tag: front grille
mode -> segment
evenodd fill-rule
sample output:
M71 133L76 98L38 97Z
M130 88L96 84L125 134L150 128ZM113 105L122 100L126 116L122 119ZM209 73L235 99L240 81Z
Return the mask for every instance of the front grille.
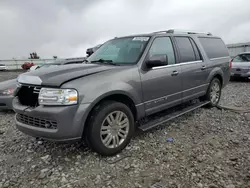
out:
M35 107L39 105L38 102L38 97L41 87L31 86L22 85L20 89L19 89L17 94L19 101L22 105L33 107Z
M17 114L16 117L17 121L18 121L27 125L43 128L52 129L56 129L57 127L57 122L55 120L51 120L35 117L30 116L22 114Z

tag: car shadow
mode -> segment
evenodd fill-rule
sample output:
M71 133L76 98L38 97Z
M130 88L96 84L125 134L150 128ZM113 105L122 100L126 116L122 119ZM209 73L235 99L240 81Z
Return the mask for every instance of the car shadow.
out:
M250 79L246 78L230 78L230 82L250 82Z
M0 109L0 113L5 114L13 114L14 116L15 112L12 110Z

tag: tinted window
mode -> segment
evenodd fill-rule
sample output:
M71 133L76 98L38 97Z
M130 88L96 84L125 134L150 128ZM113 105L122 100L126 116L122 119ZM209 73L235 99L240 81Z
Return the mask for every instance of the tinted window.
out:
M195 53L193 49L193 47L188 37L175 37L179 50L180 54L180 60L181 62L185 62L196 61Z
M202 60L200 52L196 44L193 39L190 38L190 40L192 44L195 55L197 61L200 60Z
M229 53L227 48L222 40L223 39L217 38L210 38L200 37L199 39L207 55L210 59L215 58L225 57L229 56Z
M155 39L149 51L149 57L153 56L154 55L167 55L168 59L168 65L173 64L175 64L175 57L174 50L172 44L172 43L169 37L159 37Z

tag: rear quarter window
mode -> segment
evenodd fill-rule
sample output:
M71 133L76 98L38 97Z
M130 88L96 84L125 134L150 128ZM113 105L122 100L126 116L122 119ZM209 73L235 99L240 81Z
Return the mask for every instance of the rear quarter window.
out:
M222 40L223 39L217 38L199 37L199 40L209 59L225 57L228 57L229 55L228 49L227 48L225 44Z

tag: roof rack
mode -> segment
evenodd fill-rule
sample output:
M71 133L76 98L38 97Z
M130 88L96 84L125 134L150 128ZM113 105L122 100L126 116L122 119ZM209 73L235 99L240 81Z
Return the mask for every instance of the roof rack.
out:
M168 30L158 31L154 32L152 32L156 34L163 33L178 34L198 34L213 35L209 32L202 32L190 31L182 30L170 29Z

